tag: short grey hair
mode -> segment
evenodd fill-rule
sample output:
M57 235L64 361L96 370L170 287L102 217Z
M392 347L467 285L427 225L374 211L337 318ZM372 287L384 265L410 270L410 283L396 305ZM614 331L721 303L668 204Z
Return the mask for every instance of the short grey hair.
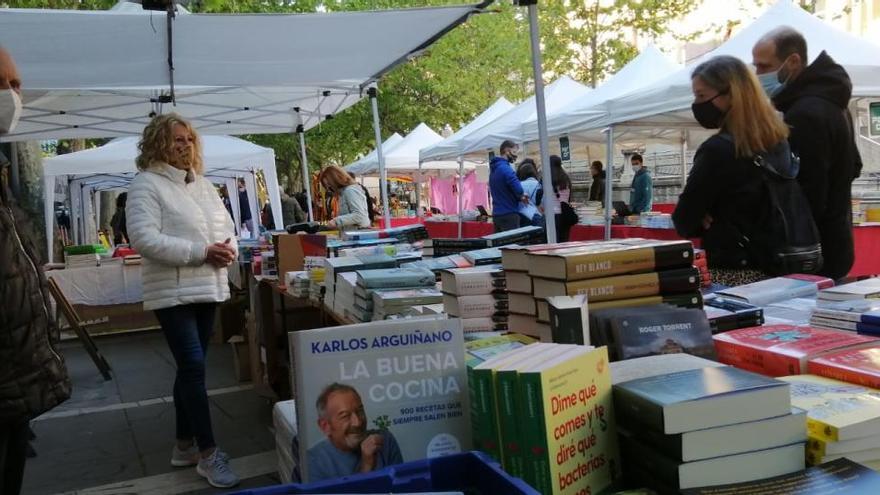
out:
M319 417L324 418L326 413L326 407L330 395L337 392L350 392L356 395L360 400L360 395L354 387L341 383L335 382L326 386L316 400L316 407Z

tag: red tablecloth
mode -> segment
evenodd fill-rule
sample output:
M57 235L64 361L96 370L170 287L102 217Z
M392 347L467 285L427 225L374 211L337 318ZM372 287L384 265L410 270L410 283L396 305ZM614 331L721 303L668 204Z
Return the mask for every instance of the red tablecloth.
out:
M855 252L855 262L848 276L856 277L880 274L880 225L854 226ZM637 237L649 239L668 240L681 239L673 229L657 229L618 225L612 225L611 238L630 238ZM596 240L604 238L604 226L575 225L571 230L570 237L571 241L584 240ZM700 246L699 239L692 239L696 247Z
M397 218L393 217L391 220L391 224L392 228L397 227L405 226L420 223L421 220L417 217L401 217ZM385 225L381 220L379 223Z
M454 238L458 237L458 226L457 222L442 222L424 221L425 225L431 238ZM494 233L494 227L492 223L486 222L477 222L470 221L462 223L462 238L476 238Z

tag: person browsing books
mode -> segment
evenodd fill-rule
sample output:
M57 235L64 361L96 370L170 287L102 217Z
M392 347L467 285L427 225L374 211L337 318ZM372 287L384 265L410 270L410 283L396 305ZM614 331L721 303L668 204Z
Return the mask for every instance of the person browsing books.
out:
M754 163L759 154L781 176L792 178L797 174L797 166L792 157L787 140L788 128L766 98L754 73L739 59L728 56L717 56L697 66L692 72L693 116L703 128L720 130L700 145L694 157L694 163L672 217L678 234L684 237L700 237L706 251L713 281L725 285L739 285L766 278L753 252L748 251L749 239L755 240L761 236L757 222L770 207L768 195L763 185L762 169Z
M543 217L536 202L542 187L538 179L538 172L534 160L528 158L523 160L517 169L517 176L520 181L525 196L528 197L528 203L519 203L519 212L522 216L521 225L543 225Z
M17 495L21 492L29 439L29 421L59 405L70 397L71 385L64 359L54 346L59 341L59 330L53 318L45 275L40 267L44 264L37 255L30 226L34 223L19 206L8 186L10 160L0 151L0 281L0 356L0 468L0 494ZM20 76L11 55L0 46L0 135L11 133L16 128L22 109Z
M354 474L370 472L388 466L402 463L403 459L399 446L393 434L387 430L367 430L368 420L360 395L354 387L339 383L333 383L324 388L316 401L318 416L318 427L327 438L307 450L308 474L308 482L337 478Z
M793 152L800 157L800 168L797 178L806 196L821 239L824 262L819 274L835 279L845 277L854 263L854 244L851 209L851 187L853 180L861 174L862 162L854 138L852 117L848 109L852 93L852 83L845 69L824 51L808 66L807 44L802 34L792 28L783 26L768 33L756 43L752 51L754 65L760 81L775 107L784 114L784 120L790 127L789 141Z
M331 165L324 168L319 175L319 182L328 193L338 196L338 215L328 222L330 227L341 230L347 228L370 228L369 209L366 196L363 189L351 176L338 166Z
M214 487L227 488L238 484L239 479L228 466L228 456L218 449L215 442L206 385L206 357L217 305L230 297L227 268L236 259L237 251L233 223L213 185L203 174L204 169L199 136L190 123L175 113L156 116L145 128L138 146L140 153L136 159L138 173L131 183L126 208L128 232L132 247L143 256L143 308L155 312L177 366L173 390L176 421L176 443L172 449L171 465L175 467L195 466L198 473Z
M490 173L489 186L493 204L492 215L495 233L516 229L520 227L520 203L528 203L528 199L525 195L521 184L513 168L513 164L516 160L518 148L516 144L509 140L505 140L500 147L498 156L493 157L490 163Z
M569 239L569 235L571 227L578 223L578 218L570 203L572 185L571 180L567 173L562 166L562 161L560 157L556 155L550 155L550 160L553 196L553 200L557 238L557 242L567 242Z
M631 185L630 200L629 208L633 215L637 215L642 213L651 211L652 207L652 178L644 166L641 154L633 154L631 157L631 164L634 174Z
M590 169L592 180L589 191L589 201L594 201L603 202L605 194L605 186L606 174L603 168L603 163L597 160L592 162Z

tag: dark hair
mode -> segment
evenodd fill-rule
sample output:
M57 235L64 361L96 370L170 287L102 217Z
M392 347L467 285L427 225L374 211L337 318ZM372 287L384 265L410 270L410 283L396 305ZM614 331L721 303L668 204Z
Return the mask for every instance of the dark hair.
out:
M529 178L533 178L538 179L537 167L534 161L529 158L525 158L520 164L517 169L517 176L520 181L524 181Z
M807 49L807 42L801 33L790 27L785 26L777 29L770 33L770 38L774 41L776 57L781 61L783 61L792 54L798 54L801 59L802 64L806 65L808 52Z
M562 161L560 157L556 155L550 155L550 161L553 190L571 189L571 181L568 175L562 167Z
M638 153L634 153L630 158L630 161L637 161L641 164L643 164L644 163L642 155Z
M355 173L349 171L348 174L352 179L356 179L357 178L355 174Z
M337 392L349 392L354 394L360 398L360 395L354 387L336 382L334 382L324 388L316 401L316 408L319 416L323 417L326 411L326 406L330 395Z
M591 168L595 168L599 170L600 172L603 168L603 164L601 161L597 160L596 160L591 163Z
M116 201L116 207L119 208L125 208L127 200L127 192L122 192L117 196Z
M506 150L511 149L516 147L516 145L513 141L509 140L504 140L500 146L499 151L501 155L504 155Z

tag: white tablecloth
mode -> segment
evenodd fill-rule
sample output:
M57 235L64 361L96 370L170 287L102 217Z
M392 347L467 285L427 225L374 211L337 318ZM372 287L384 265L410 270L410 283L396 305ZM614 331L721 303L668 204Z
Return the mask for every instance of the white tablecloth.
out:
M95 267L52 270L46 272L47 276L53 278L67 298L73 304L79 304L95 306L138 303L143 301L142 272L141 265L108 265Z

